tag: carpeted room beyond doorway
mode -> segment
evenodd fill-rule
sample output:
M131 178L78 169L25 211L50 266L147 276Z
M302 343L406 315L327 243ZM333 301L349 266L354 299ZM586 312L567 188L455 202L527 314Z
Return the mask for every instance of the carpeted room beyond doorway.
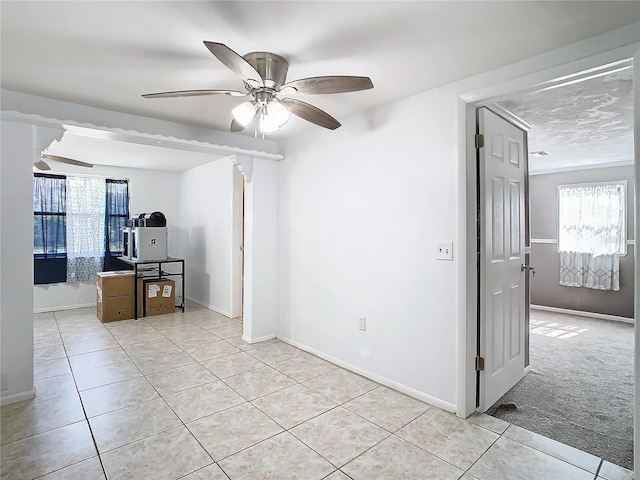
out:
M634 326L630 324L531 309L530 373L496 403L487 413L511 423L601 457L611 462L629 469L633 469L633 390Z

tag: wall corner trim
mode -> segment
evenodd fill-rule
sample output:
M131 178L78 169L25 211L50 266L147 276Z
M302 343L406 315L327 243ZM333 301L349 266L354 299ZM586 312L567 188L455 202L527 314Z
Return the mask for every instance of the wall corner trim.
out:
M414 398L455 414L457 410L455 405L412 388L374 373L368 371L317 350L306 345L288 338L280 336L275 337L284 342L323 359L357 374Z
M255 338L252 338L244 335L242 336L242 340L250 344L254 344L276 338L276 334L270 334L272 335L267 335Z
M186 300L190 301L196 304L215 312L223 315L227 317L232 318L229 311L224 310L220 309L191 297L187 295Z
M3 406L21 401L31 399L36 397L36 391L34 387L33 389L11 395L0 397L0 406Z

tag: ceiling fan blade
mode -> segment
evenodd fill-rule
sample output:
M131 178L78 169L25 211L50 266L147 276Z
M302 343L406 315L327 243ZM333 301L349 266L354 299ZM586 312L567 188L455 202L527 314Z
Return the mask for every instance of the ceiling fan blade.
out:
M289 98L285 98L280 100L283 105L293 114L303 119L320 126L332 130L334 130L341 126L341 123L324 111L310 104L297 100Z
M183 91L176 91L152 93L142 95L143 98L161 98L184 97L198 96L215 95L227 95L240 97L241 96L245 96L249 93L232 90L185 90Z
M373 88L373 83L369 77L347 76L319 76L295 80L282 86L281 92L289 94L327 94L351 92L369 89Z
M243 79L245 83L252 85L264 86L263 80L258 72L250 63L237 53L222 43L203 41L204 44L214 56L215 56L225 65Z
M39 160L38 162L34 163L34 165L37 169L41 170L46 171L51 169L49 165L43 160Z
M42 157L44 159L72 165L89 168L93 168L93 164L77 160L59 156L46 154L43 154Z

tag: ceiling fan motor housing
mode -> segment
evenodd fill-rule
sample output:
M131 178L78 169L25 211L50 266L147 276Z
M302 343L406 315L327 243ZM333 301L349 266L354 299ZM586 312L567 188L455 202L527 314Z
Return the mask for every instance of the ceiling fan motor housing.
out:
M276 54L269 52L252 52L242 56L246 61L253 66L263 79L265 87L279 91L281 85L283 85L286 81L289 63L286 59ZM255 88L255 86L250 87Z

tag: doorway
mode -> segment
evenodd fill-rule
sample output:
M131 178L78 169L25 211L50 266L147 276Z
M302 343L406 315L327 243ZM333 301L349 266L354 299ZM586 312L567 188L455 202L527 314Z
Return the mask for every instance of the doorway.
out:
M632 66L619 66L610 71L548 90L532 92L498 103L534 126L530 132L530 180L531 262L536 268L537 275L531 279L531 372L489 409L488 413L535 432L581 449L627 468L633 468L633 328L630 324L609 323L613 320L632 322L634 309L633 192L633 125ZM627 212L627 220L621 223L619 267L608 277L605 272L598 272L603 285L595 284L592 288L561 285L560 281L571 283L582 278L574 267L561 262L573 254L559 254L558 238L560 208L557 201L559 188L585 195L605 186L610 182L623 182L626 186L626 201L621 205ZM616 277L616 289L604 284L611 277Z
M559 353L558 359L562 358L563 363L570 362L575 359L577 355L562 356L563 351L558 350L559 339L566 339L573 338L573 342L581 341L589 337L590 334L584 333L589 330L601 332L597 337L601 344L604 338L609 338L609 330L602 330L603 325L598 324L599 320L585 320L584 318L568 315L574 309L595 310L594 313L603 316L611 315L620 319L620 312L630 320L632 320L634 307L633 302L634 293L633 274L634 276L633 267L635 261L633 257L633 247L630 247L630 257L624 261L629 268L623 278L626 276L626 292L618 293L612 295L613 292L605 292L599 291L594 295L593 306L589 306L589 296L588 292L582 292L578 295L571 295L578 298L573 300L573 305L577 305L580 308L562 308L565 307L573 307L570 299L555 309L557 313L552 312L548 314L535 309L532 318L532 342L539 341L532 349L532 362L531 371L528 376L515 386L516 393L511 395L507 394L494 405L493 408L489 407L489 412L494 413L502 407L502 409L497 416L513 423L519 424L514 419L518 418L515 413L518 409L517 398L521 401L525 397L531 399L532 395L541 394L545 397L539 403L546 405L546 410L558 410L563 396L562 387L560 386L556 392L550 392L548 388L545 391L541 386L538 391L534 390L530 390L528 394L523 394L522 383L529 383L541 385L539 381L541 379L536 375L541 375L540 368L540 357L536 358L535 354L545 350L547 356L553 353ZM587 156L588 154L583 151L578 153L583 156L583 163L589 163L589 172L580 174L569 172L580 172L584 170L584 166L577 164L569 165L559 168L556 163L555 169L548 169L544 172L544 168L538 168L541 173L550 176L552 170L562 171L562 177L565 183L569 183L566 179L577 178L587 179L593 181L597 179L602 180L607 180L608 176L618 177L621 175L630 177L630 185L631 189L629 193L631 201L630 203L633 207L633 122L632 113L628 112L628 116L626 130L623 126L623 121L616 122L617 131L612 136L611 140L613 145L617 147L621 146L620 138L616 138L617 134L624 130L626 135L627 161L612 161L608 160L608 165L603 166L594 164L595 160ZM622 78L628 81L629 87L627 92L631 97L631 69L628 65L621 67L619 64L610 66L609 68L605 67L596 75L587 76L587 79L581 78L580 83L573 81L563 87L559 86L554 86L553 95L550 95L553 112L559 116L563 116L560 100L562 88L568 87L570 91L576 92L593 101L595 95L593 89L588 85L608 84L610 106L615 104L617 97L613 93L612 86ZM543 277L537 286L542 284L546 287L550 287L553 283L557 284L557 278L559 269L557 265L549 270L549 261L544 261L543 253L551 248L551 249L557 253L557 239L555 234L556 230L556 220L553 214L548 216L552 219L548 222L552 227L554 234L541 235L539 229L537 233L535 226L532 230L532 245L533 249L532 260L533 265L536 266L536 247L539 247L537 254L537 258L541 260L538 270L539 274ZM609 406L609 410L616 410L611 407L616 397L623 397L626 399L625 404L631 412L633 411L629 398L633 399L633 375L628 373L622 379L620 383L626 383L626 389L624 394L617 395L612 386L608 388L611 397ZM630 469L633 469L633 447L627 447L628 453L626 457L623 455L612 458L607 458L603 451L602 446L595 446L592 450L593 453L615 463ZM580 425L579 420L574 415L573 422L567 420L564 431L558 431L559 434L566 434L572 430L578 433L578 440L584 440L584 437L588 436L588 429L585 431L584 425ZM522 109L518 109L518 101L507 99L499 102L500 106L508 108L526 121L534 120ZM574 144L573 149L578 149L584 145L588 148L590 153L598 153L598 148L593 142L594 136L586 135L577 147ZM607 412L607 408L605 404L602 408L594 407L587 402L583 402L582 409L589 408L592 410L585 413L595 415L606 416ZM626 436L630 439L632 437L633 427L632 414L625 412L625 415L618 415L617 421L621 417L626 418L628 423L625 427ZM632 342L633 338L633 327L619 325L609 325L615 331L626 330L626 339ZM589 387L584 387L593 389L593 378L597 376L599 372L606 375L606 368L598 369L589 371ZM611 125L611 119L616 116L611 112L609 112L609 122L606 122L598 127L598 137L602 138L607 125ZM538 340L542 339L547 340L549 339L536 336L545 334L556 339L555 346L551 348ZM553 303L552 301L543 299L542 293L537 292L532 297L532 303ZM548 154L533 143L529 149L529 154ZM553 433L553 429L546 429L542 428L539 433L554 438ZM630 226L628 230L633 233L633 209L629 210L629 220ZM571 147L571 139L570 135L565 134L558 136ZM536 431L534 423L528 422L523 422L523 426L528 429ZM567 287L559 287L561 294L556 293L556 298L558 295L567 297ZM560 435L556 439L565 443L572 444L567 439L567 435ZM626 372L632 371L632 357L628 366L625 362L624 368ZM579 442L575 446L589 452L589 448L585 448L585 444ZM564 384L566 390L568 384L574 382L575 378L567 378ZM576 100L569 98L567 101L570 106L576 107ZM555 193L552 189L551 192L547 192L546 197L555 199ZM540 415L540 411L537 411L539 422L545 422L544 415ZM592 356L605 356L604 351L594 352ZM615 154L615 148L611 147L606 149L608 154ZM591 120L593 121L593 115L598 113L597 108L593 108L590 112L592 116ZM621 299L627 299L627 307L623 308ZM554 310L554 306L542 305L548 310ZM529 92L525 96L533 96L538 92ZM580 402L578 399L574 408L580 408ZM536 216L536 211L532 206L532 216ZM609 311L604 311L601 309L607 310L606 303L610 303ZM544 277L556 277L555 280L549 280ZM537 110L545 110L539 104ZM602 381L599 385L606 385L607 381ZM597 443L597 435L592 435ZM482 340L482 331L478 337ZM482 410L484 410L488 407L484 404ZM627 168L623 173L619 170ZM482 373L478 373L478 377L481 378ZM584 334L578 340L578 335ZM624 345L617 340L621 347ZM535 279L532 284L535 288ZM626 74L629 78L623 78ZM558 367L552 370L560 370ZM561 381L558 385L564 385ZM607 443L615 443L612 440ZM552 401L555 396L556 402ZM612 333L613 339L616 335ZM536 121L531 121L531 123L536 123ZM595 167L600 167L597 171ZM552 371L547 368L547 372ZM626 166L621 165L625 162ZM551 211L555 213L556 209ZM616 362L613 358L611 361ZM584 363L581 367L585 367ZM593 155L594 158L598 155Z

